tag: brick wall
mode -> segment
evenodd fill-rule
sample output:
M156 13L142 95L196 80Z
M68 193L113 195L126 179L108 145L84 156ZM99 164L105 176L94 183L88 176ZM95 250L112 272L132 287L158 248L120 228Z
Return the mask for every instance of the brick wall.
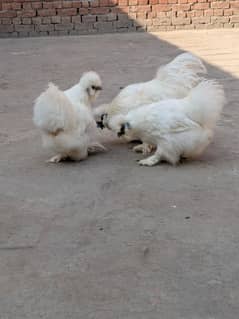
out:
M226 28L239 27L239 0L128 0L94 0L90 1L48 0L43 1L35 0L0 0L0 37L8 37L50 35L84 34L110 32L145 31L163 31L179 29L194 29L226 27Z

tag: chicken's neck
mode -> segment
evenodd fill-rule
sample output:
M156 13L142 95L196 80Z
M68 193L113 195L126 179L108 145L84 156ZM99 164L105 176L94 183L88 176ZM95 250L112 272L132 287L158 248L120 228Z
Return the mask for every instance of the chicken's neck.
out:
M80 86L80 84L76 84L76 85L69 89L65 91L65 93L70 100L73 104L81 103L89 107L91 107L91 105L87 91Z

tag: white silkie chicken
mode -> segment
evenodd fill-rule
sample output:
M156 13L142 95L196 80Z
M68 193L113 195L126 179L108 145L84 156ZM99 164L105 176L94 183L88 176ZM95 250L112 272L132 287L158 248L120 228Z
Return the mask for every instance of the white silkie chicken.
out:
M126 115L118 115L114 120L114 130L117 131L119 136L124 135L137 136L145 143L156 146L156 150L153 155L143 160L139 161L139 165L152 166L163 160L173 165L177 164L181 158L192 159L198 157L206 148L212 140L215 126L225 103L224 89L216 81L210 80L205 80L192 89L186 98L178 99L170 99L155 103L132 110Z
M116 115L122 114L126 114L131 110L140 106L149 104L171 98L182 98L186 96L191 89L201 81L199 74L203 74L207 73L206 69L201 60L195 56L189 53L182 53L175 58L169 63L159 68L155 78L147 82L132 84L126 87L108 104L104 104L94 109L93 113L96 121L99 127L103 128L105 127L110 128L112 127L111 122Z
M79 83L64 92L58 89L54 84L50 83L48 89L37 98L34 107L34 113L33 120L36 126L41 130L43 142L43 146L56 154L47 161L56 163L67 158L74 160L84 160L88 155L88 153L97 150L106 150L103 146L96 141L92 141L91 134L96 127L90 104L94 101L102 87L101 79L97 73L91 71L83 74Z

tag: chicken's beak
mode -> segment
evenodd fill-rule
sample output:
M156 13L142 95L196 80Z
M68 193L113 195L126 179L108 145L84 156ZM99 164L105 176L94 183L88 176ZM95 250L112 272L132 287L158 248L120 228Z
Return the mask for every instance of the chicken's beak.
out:
M131 125L127 122L122 124L119 132L117 133L118 137L120 137L124 135L125 135L126 131L127 130L131 129Z
M95 90L97 91L101 91L103 88L100 86L95 86Z
M97 121L96 123L98 128L102 129L106 128L105 127L102 121Z
M125 124L126 123L122 124L119 132L117 133L118 137L120 137L124 135L125 135Z
M103 129L107 126L104 125L104 118L107 117L107 113L103 113L101 116L100 121L96 121L97 127Z

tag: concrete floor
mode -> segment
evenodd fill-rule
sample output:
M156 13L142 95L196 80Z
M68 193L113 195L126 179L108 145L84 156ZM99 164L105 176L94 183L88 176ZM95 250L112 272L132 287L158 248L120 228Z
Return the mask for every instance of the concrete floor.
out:
M0 200L0 319L224 319L238 319L239 309L239 128L239 30L213 30L209 31L187 31L157 34L121 34L58 38L12 39L0 40ZM188 50L199 55L207 65L210 77L217 78L224 84L228 100L213 143L200 160L173 167L165 164L151 168L139 167L135 161L142 155L132 153L127 145L121 144L108 134L104 138L109 148L108 153L91 157L86 161L80 163L44 164L49 155L42 150L39 137L32 123L32 107L34 98L46 87L48 81L54 81L63 89L75 84L83 71L93 69L99 72L104 82L104 90L98 102L108 101L118 92L120 87L135 82L152 78L159 64L168 62L183 50Z

